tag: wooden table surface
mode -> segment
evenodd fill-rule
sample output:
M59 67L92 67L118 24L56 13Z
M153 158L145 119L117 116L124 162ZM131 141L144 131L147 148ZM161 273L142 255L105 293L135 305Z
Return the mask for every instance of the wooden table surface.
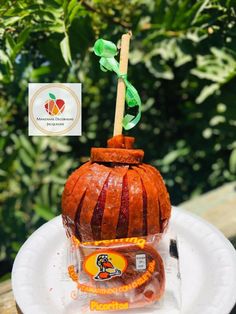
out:
M223 232L226 237L236 246L236 183L228 183L219 188L178 205L181 207L195 213L199 215L214 225ZM21 312L16 307L11 287L11 283L10 279L0 283L0 314L15 314ZM236 309L232 313L236 313Z
M12 281L8 280L1 283L0 284L0 313L3 314L16 314L17 312L17 311L13 295L11 287L11 282Z

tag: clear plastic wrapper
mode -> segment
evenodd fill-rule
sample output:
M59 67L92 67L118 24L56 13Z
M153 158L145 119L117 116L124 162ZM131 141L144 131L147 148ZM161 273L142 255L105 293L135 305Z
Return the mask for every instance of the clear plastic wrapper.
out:
M88 242L81 242L73 236L68 241L68 274L75 284L77 289L73 302L73 308L78 310L78 313L107 312L114 311L122 311L126 313L149 313L153 312L175 314L180 313L181 309L181 282L179 268L179 259L177 237L169 227L165 234L157 234L144 237L139 237Z

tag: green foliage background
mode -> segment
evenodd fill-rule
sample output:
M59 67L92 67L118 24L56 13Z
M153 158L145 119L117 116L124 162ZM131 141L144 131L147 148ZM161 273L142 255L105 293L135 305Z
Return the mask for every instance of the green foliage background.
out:
M92 46L98 37L117 42L122 34L132 28L133 35L130 55L129 78L140 93L143 105L142 120L137 127L128 133L137 137L137 147L145 149L145 161L151 163L159 168L166 180L174 205L229 181L235 180L236 166L236 142L235 137L236 115L235 99L236 85L236 2L229 0L168 0L95 1L57 0L33 0L6 1L0 0L0 161L1 165L0 174L0 246L1 274L9 271L14 257L20 246L33 231L45 221L60 213L60 197L66 177L75 168L88 159L91 146L104 146L107 138L112 135L112 131L116 90L116 77L111 73L105 73L100 71L97 57L92 53ZM79 137L27 137L27 87L28 82L83 82L83 135Z

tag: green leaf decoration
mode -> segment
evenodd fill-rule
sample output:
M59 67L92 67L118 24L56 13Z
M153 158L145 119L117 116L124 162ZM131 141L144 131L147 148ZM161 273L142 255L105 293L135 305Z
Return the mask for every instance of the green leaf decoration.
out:
M54 100L56 100L56 96L54 94L50 93L49 94L50 98Z

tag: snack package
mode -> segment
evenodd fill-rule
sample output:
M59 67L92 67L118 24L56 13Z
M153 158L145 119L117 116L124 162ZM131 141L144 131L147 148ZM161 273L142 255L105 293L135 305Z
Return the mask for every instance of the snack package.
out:
M87 242L80 242L76 237L72 236L68 241L69 256L68 257L68 273L78 289L73 307L79 313L103 312L118 311L138 313L147 313L158 310L158 313L180 313L181 305L181 296L179 268L179 261L176 235L169 229L163 234L156 234L143 237L137 237Z

